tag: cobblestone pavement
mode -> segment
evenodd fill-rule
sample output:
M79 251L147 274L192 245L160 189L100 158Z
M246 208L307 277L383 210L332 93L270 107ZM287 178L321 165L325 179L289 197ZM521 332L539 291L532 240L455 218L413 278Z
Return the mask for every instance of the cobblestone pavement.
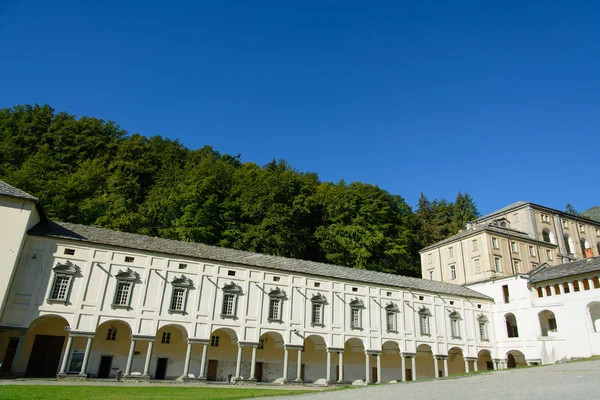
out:
M296 400L345 400L364 399L389 400L393 399L456 400L471 400L542 399L546 400L557 399L600 399L600 360L595 360L520 369L504 370L461 377L410 383L391 384L346 390L301 395L292 397ZM270 400L284 399L287 397L269 397Z

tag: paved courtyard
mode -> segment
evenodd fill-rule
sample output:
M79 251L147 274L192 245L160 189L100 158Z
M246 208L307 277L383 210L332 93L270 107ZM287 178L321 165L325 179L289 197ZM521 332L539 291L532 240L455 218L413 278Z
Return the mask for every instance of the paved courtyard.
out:
M297 400L344 400L363 399L382 400L395 399L455 400L536 399L600 399L600 360L571 363L512 370L503 370L494 372L454 378L402 384L391 384L355 389L294 396ZM285 397L270 397L269 399L282 399Z

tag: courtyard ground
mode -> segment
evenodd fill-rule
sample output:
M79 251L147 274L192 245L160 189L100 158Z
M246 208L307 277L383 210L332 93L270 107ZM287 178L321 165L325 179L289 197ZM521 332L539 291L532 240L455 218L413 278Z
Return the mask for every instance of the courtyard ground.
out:
M545 399L600 399L600 359L562 364L504 370L429 381L381 385L349 390L315 393L294 397L294 400L358 400L366 399L389 400L405 399L442 400L468 400ZM290 398L285 396L270 397L271 400Z

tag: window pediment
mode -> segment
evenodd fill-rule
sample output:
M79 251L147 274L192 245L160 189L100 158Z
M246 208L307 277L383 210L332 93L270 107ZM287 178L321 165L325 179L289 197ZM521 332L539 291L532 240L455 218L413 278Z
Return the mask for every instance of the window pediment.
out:
M461 315L455 310L451 312L449 316L451 319L460 320L462 320Z
M285 299L286 297L286 293L278 287L275 287L277 288L271 290L268 295L269 295L270 298L275 299Z
M135 282L138 280L139 276L140 275L129 268L125 271L119 270L119 271L115 276L115 277L118 281L122 281Z
M427 307L422 307L419 311L418 313L423 316L430 316L432 315L430 311Z
M227 284L222 288L223 292L235 294L239 294L241 291L241 287L232 281L228 284Z
M320 293L319 293L311 297L311 302L317 304L326 304L327 302L327 300L325 296Z
M385 308L387 312L394 312L399 313L400 311L398 307L395 303L391 302L387 304Z
M481 314L477 317L478 322L482 323L486 323L490 321L488 319L485 315Z
M172 280L171 285L174 287L186 288L190 288L193 286L193 282L188 278L183 275L180 276L182 277L177 278L177 277Z
M357 298L353 299L355 300L350 301L349 305L353 308L365 308L363 301Z
M66 261L66 262L59 263L53 268L54 274L69 275L74 275L78 273L79 267L74 264L70 261Z

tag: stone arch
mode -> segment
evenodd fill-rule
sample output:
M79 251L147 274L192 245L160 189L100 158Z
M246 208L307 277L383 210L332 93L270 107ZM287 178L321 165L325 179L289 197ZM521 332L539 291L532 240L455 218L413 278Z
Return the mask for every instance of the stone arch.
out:
M466 372L465 365L465 361L463 351L463 349L459 347L453 347L448 350L448 371L449 375L452 375Z
M130 347L131 343L132 329L128 322L118 319L111 319L100 323L96 328L86 371L89 377L105 378L115 378L116 376L111 367L125 370ZM77 338L73 342L73 349L78 349L83 350L85 347L85 338ZM134 356L134 362L136 362L136 367L143 368L143 358L138 350L138 357ZM102 366L102 361L109 362L111 368L107 369Z
M583 290L590 290L590 284L588 279L587 278L583 278L582 281Z
M519 337L517 321L515 315L511 313L507 313L504 317L506 326L507 336L508 337L510 338L514 338Z
M547 310L543 310L538 313L538 317L540 325L541 336L550 336L557 331L557 326L556 317L553 311Z
M537 294L539 298L542 298L544 296L543 293L543 288L541 287L537 287Z
M258 371L257 380L263 382L272 382L283 377L283 363L285 347L284 339L281 333L274 331L267 331L262 333L259 339L259 346L257 350L256 360L259 364L260 371ZM288 362L289 368L295 364L289 360ZM289 352L290 355L297 352Z
M600 288L600 281L598 276L595 276L592 280L593 283L593 287L596 289Z
M382 370L381 372L382 382L396 381L400 382L402 378L402 372L401 368L402 362L400 355L400 346L395 340L387 340L382 344L381 363Z
M570 236L570 235L565 233L564 236L564 240L566 248L568 255L574 255L574 252L575 248L573 240Z
M591 320L593 332L600 332L600 302L594 301L587 305L589 315Z
M304 370L301 377L304 382L314 382L320 379L325 379L327 375L327 351L328 345L324 337L317 334L313 334L304 338L304 351L302 357L302 361L304 365Z
M521 351L517 350L511 350L506 353L507 367L509 368L513 368L520 367L528 365L527 364L524 354Z
M552 244L556 244L556 242L554 232L547 228L544 228L542 232L542 237L544 242L550 243Z
M547 297L552 296L551 286L550 285L546 285L545 288L545 294Z
M581 237L580 239L580 243L582 254L582 255L585 259L586 255L586 251L587 249L591 249L591 246L585 237Z
M554 290L556 295L560 295L561 293L561 289L560 284L556 283L554 286Z
M572 283L573 287L573 291L575 292L579 292L580 290L579 282L576 280L575 279Z
M239 338L237 333L234 329L227 327L215 327L211 333L209 340L207 351L207 364L205 365L206 371L205 375L207 380L212 381L228 381L228 375L235 376ZM249 376L249 368L245 368L241 376Z
M488 350L483 349L479 351L477 360L478 370L493 370L493 362L491 354L492 353Z
M344 344L344 380L348 381L352 381L360 379L364 381L367 377L365 375L366 370L365 368L366 360L365 351L366 353L366 348L362 339L357 337L351 337L346 340Z
M434 361L433 356L433 351L431 346L427 344L420 344L416 350L416 373L418 378L431 378L435 377Z
M54 378L59 371L63 353L69 336L70 324L64 317L54 314L49 314L38 317L32 321L26 334L23 339L23 344L20 359L14 360L13 369L19 371L25 370L25 377L35 377Z
M187 345L188 333L186 328L179 324L165 324L159 328L155 336L149 373L154 379L176 379L182 376L184 368L183 362L187 349ZM163 377L159 363L159 359L167 359L164 375Z

